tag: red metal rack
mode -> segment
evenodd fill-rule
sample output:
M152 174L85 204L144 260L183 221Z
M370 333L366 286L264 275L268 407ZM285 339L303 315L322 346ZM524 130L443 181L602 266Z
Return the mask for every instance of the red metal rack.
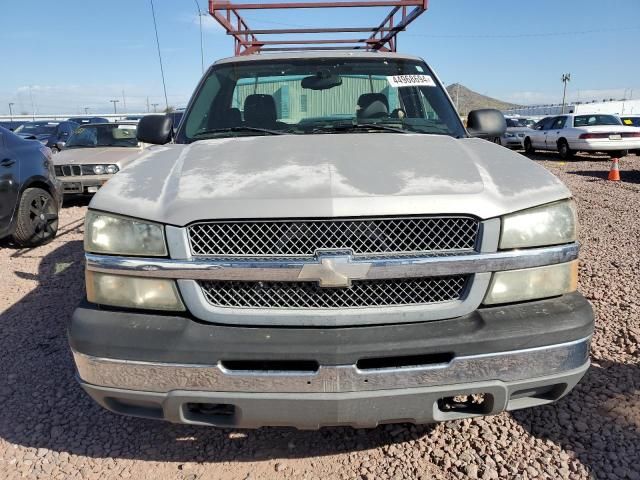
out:
M405 30L407 26L427 10L429 0L361 0L288 2L272 3L242 3L218 0L209 0L209 10L214 19L234 38L235 55L245 55L267 51L356 49L388 51L396 51L398 33ZM328 8L332 9L349 8L369 8L372 7L391 7L390 11L379 25L372 27L301 28L269 29L251 29L239 12L246 10L275 10ZM316 39L303 38L309 34L345 34L348 33L368 33L361 38L337 38L333 37ZM274 35L277 39L260 40L257 35ZM292 34L300 37L284 38L278 36Z

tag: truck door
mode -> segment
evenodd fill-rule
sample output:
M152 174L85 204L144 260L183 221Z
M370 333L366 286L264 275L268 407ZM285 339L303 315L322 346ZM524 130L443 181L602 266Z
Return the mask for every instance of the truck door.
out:
M9 148L7 135L0 130L0 237L6 235L13 213L17 200L19 185L19 162L12 153Z

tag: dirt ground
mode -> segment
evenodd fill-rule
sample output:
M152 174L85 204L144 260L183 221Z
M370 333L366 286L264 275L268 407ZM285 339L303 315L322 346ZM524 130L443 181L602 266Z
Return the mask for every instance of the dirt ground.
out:
M62 211L59 237L51 244L34 250L20 250L4 244L0 250L0 478L83 478L180 479L184 480L300 478L311 479L391 478L396 479L503 478L640 479L640 158L631 156L621 160L622 183L605 181L609 165L607 157L582 157L563 163L553 154L539 154L533 158L561 178L577 198L581 222L580 238L582 245L580 289L596 310L596 331L593 343L593 366L577 388L558 404L480 419L449 422L432 426L391 425L369 430L338 428L309 432L281 429L240 431L183 426L117 416L101 409L77 386L65 331L72 311L83 295L82 221L87 202L68 203Z

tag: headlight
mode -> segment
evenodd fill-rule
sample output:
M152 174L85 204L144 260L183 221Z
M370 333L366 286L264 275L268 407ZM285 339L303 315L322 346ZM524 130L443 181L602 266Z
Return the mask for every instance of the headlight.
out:
M163 225L94 211L89 211L86 216L85 225L84 247L87 252L124 255L157 256L167 256Z
M505 136L505 137L509 138L513 138L516 136L512 133L508 133L508 132L504 134Z
M500 245L502 249L522 248L569 243L574 242L577 237L577 216L574 200L566 200L551 204L526 210L503 217L502 222L502 231Z
M93 170L96 175L100 175L105 173L105 166L103 165L95 165L93 168Z
M572 262L535 268L498 272L494 273L484 304L500 304L518 302L557 296L577 290L578 272L578 260Z
M114 174L118 172L119 170L118 166L116 165L107 165L105 170L107 174Z
M88 301L96 304L140 309L174 311L184 311L185 309L178 293L175 281L165 279L143 278L106 274L90 271L86 271L86 288Z

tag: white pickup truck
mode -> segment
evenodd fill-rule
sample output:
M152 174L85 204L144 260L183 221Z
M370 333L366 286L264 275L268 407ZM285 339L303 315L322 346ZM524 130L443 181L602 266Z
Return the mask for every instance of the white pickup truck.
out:
M524 139L524 148L527 153L533 153L537 150L549 150L558 151L561 159L568 159L578 152L603 152L617 158L626 156L630 150L640 149L640 128L623 124L620 118L614 115L602 114L571 114L552 117L546 117L533 126Z
M588 302L577 292L578 254L576 209L569 190L548 171L527 158L478 137L499 137L506 128L501 112L490 110L470 112L466 130L440 81L422 59L394 53L353 51L246 55L220 60L205 73L174 136L170 117L146 116L138 124L138 139L154 145L100 189L91 202L85 225L87 299L74 312L68 335L82 387L101 405L118 413L191 424L231 427L289 426L310 429L332 424L368 427L391 422L433 422L482 415L550 403L567 394L587 371L594 316Z

